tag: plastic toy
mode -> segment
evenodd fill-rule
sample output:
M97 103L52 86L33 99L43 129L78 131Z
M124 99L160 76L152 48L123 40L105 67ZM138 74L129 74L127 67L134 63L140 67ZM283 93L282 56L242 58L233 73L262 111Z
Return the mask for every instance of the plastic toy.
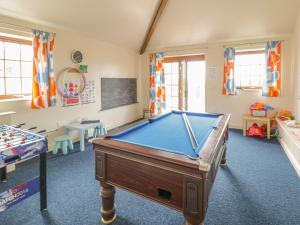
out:
M250 109L252 117L253 116L266 117L268 114L268 110L272 110L274 109L273 107L259 102L255 102L255 103L251 105L249 109Z
M253 123L251 127L248 128L247 135L250 136L258 136L262 138L266 137L265 136L266 131L266 127L263 127L266 125L264 125L261 127L260 127L255 123Z
M282 110L278 112L276 117L280 120L283 121L288 120L292 120L293 118L292 113L290 111L286 110Z

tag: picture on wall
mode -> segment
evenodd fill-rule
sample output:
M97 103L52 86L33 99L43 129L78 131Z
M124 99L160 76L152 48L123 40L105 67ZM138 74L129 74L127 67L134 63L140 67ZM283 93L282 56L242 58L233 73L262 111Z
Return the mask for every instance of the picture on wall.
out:
M81 94L80 96L81 100L82 105L83 104L87 104L94 103L96 102L95 89L95 81L93 80L88 80L87 82L86 80L86 85L84 90Z
M64 81L63 88L64 96L62 96L62 106L64 107L74 105L76 105L80 103L80 81L78 80L74 80L70 81Z

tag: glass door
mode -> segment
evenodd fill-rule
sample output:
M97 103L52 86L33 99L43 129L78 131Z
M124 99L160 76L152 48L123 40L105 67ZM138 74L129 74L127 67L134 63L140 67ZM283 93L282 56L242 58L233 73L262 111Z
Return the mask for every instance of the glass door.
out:
M185 110L197 112L205 112L205 62L204 55L192 55L190 56L168 57L167 56L164 60L165 88L166 88L166 102L167 110Z
M165 87L166 89L166 102L167 110L171 110L173 109L178 110L179 108L179 62L166 62L168 63L164 63Z
M187 107L188 111L199 112L205 112L205 61L203 60L201 61L188 61L187 64Z

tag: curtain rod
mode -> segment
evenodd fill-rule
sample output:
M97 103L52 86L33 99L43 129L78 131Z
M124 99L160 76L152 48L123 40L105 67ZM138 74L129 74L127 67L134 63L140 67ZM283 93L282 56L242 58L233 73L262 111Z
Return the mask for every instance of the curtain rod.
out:
M167 50L169 49L163 49L156 51L157 50L151 51L149 52L162 52L167 53L180 52L189 51L202 50L206 50L209 48L207 47L197 47L199 48L195 48L179 49L173 49Z
M233 44L235 43L231 44L225 44L224 43L223 48L235 46L241 46L248 45L248 46L260 44L267 44L265 43L270 41L271 40L267 40L265 41L253 42L245 43L241 43ZM286 40L276 40L279 41L283 42Z
M28 34L32 35L32 29L34 29L34 28L21 25L18 25L10 23L4 22L0 22L0 29L1 28L5 29L19 32ZM5 25L11 26L13 27L17 27L14 29L15 28L6 27ZM25 29L27 30L21 30L16 28L20 28ZM2 24L5 26L1 26Z

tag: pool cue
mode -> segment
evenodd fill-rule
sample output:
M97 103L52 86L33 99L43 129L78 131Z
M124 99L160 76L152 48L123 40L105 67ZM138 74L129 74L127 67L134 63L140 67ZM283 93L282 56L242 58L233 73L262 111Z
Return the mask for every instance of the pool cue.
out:
M192 128L188 118L186 114L187 113L183 113L185 118L186 118L186 121L192 135L195 145L198 146L199 145L194 133L193 129Z
M184 121L186 129L188 133L190 140L191 143L194 150L196 147L194 141L192 137L192 135L189 128L187 123L186 118L183 113L182 116L182 117Z

